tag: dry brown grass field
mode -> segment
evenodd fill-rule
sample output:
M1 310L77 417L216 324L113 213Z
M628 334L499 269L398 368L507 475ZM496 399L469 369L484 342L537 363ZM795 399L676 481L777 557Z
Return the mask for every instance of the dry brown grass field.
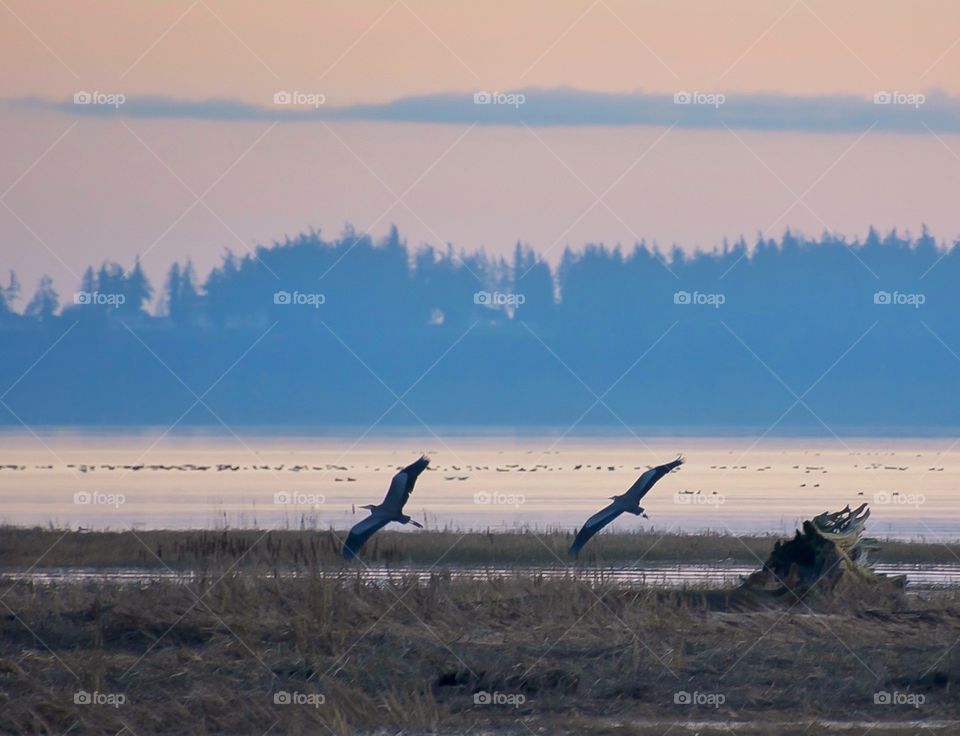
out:
M769 734L775 723L829 720L896 724L917 719L931 724L960 717L955 690L960 670L960 652L950 646L960 637L960 601L954 592L913 595L898 603L856 605L835 611L797 606L754 612L729 606L727 592L607 589L579 581L504 577L462 582L438 572L428 582L364 583L355 577L318 574L293 580L237 575L187 584L156 583L140 587L110 584L15 585L5 587L0 623L0 730L10 733L243 733L338 733L485 733L660 733L689 720L764 723ZM923 697L921 705L874 703L880 692ZM106 703L75 703L82 691ZM702 701L691 705L676 702L683 692ZM483 691L498 700L488 705L474 699Z
M361 576L362 565L341 565L332 536L302 532L144 532L101 535L4 528L0 556L4 570L26 570L43 555L39 567L63 565L147 566L155 553L172 566L202 571L189 579L120 584L106 581L0 581L0 733L33 734L427 734L672 734L957 733L960 728L960 646L960 592L949 588L833 601L787 601L770 608L743 605L729 588L720 590L609 586L598 580L505 572L470 580L451 575L445 557L427 579L401 576L375 582ZM445 551L460 561L555 560L541 542L522 535L469 535L454 546L455 536L385 533L367 552L368 562L394 560L432 564ZM648 553L722 560L748 544L764 557L772 539L694 538L665 538ZM637 558L656 539L649 535L598 536L596 556L601 559ZM547 535L545 545L561 555L570 535ZM302 570L296 578L278 574L292 565Z

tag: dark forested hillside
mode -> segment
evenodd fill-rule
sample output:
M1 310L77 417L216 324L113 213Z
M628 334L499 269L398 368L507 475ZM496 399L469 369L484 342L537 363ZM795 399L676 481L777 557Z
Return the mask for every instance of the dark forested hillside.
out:
M771 432L941 432L960 425L960 249L939 247L927 232L915 239L871 233L865 242L848 243L827 235L814 242L792 236L688 256L677 250L666 255L641 244L629 249L591 245L555 259L518 246L512 259L408 247L395 231L380 244L350 231L333 242L311 233L241 256L230 255L204 279L188 263L172 265L165 284L151 287L139 264L92 266L77 286L43 280L29 297L13 275L0 290L0 422L11 424L123 424L356 426L497 425L607 426L624 431L730 431L772 428Z

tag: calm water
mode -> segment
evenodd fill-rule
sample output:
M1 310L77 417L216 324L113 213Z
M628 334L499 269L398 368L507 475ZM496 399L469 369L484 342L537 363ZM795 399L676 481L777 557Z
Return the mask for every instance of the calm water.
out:
M687 465L662 480L644 502L651 520L621 517L612 528L627 529L643 526L686 531L711 530L791 532L800 520L827 510L869 501L873 515L867 528L872 535L932 540L960 539L960 450L951 439L765 439L757 444L753 438L561 438L547 436L354 438L242 435L162 436L162 429L117 434L7 432L0 434L0 522L17 524L51 524L79 528L271 526L345 527L366 513L353 506L380 501L396 468L428 451L434 464L420 480L406 511L431 527L453 526L465 529L574 528L615 494L624 491L647 466L685 454Z
M350 566L344 569L324 571L324 575L335 578L341 575L352 581L357 575L374 582L400 581L414 577L427 582L433 574L448 574L455 578L479 580L500 577L537 575L547 578L562 578L573 576L582 581L614 587L641 585L671 587L687 585L719 588L740 584L741 578L755 571L756 565L649 564L621 567L512 566L502 567L444 566L442 571L432 567L398 566ZM39 584L97 582L143 585L161 581L189 582L196 579L196 575L190 572L150 569L59 568L55 569L36 569L25 572L0 572L0 579L12 581L29 581ZM960 584L960 564L934 564L928 565L882 564L875 567L879 573L891 575L906 575L908 588L956 587ZM298 572L280 573L279 577L298 577Z

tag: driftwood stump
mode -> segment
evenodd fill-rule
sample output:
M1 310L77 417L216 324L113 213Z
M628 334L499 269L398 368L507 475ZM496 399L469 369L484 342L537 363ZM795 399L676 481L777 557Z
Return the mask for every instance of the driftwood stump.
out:
M862 600L899 594L905 583L905 576L887 576L874 572L868 561L869 552L879 549L876 540L861 536L870 513L866 503L853 510L848 506L838 512L826 512L806 521L790 541L776 543L769 557L761 569L751 574L737 590L743 597L755 600L782 600L789 605L808 598L822 598L853 597Z

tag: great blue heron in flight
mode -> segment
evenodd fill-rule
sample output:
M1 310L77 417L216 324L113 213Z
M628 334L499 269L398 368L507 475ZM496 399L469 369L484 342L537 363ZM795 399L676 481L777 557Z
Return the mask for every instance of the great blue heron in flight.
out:
M652 468L643 473L638 479L624 494L611 497L613 502L589 518L578 532L570 549L570 554L576 554L594 535L624 512L630 513L648 518L643 508L639 505L641 500L659 479L685 462L682 457L678 457L675 461Z
M371 514L352 528L344 545L343 555L347 560L355 557L369 538L390 522L409 523L419 528L423 526L403 513L403 508L412 492L418 476L429 466L429 458L423 457L399 471L393 478L383 502L378 505L366 505L361 507L371 510Z

